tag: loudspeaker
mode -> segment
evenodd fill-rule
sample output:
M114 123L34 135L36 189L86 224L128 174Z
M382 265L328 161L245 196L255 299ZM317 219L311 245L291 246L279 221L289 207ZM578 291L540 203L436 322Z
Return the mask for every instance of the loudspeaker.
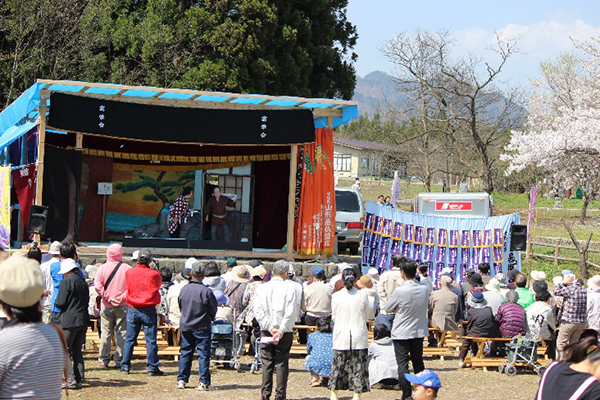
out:
M510 251L526 251L527 245L527 225L518 225L514 224L516 225L512 225L511 232L511 242Z
M28 231L28 233L39 234L44 235L45 233L48 214L48 206L32 205L30 209Z

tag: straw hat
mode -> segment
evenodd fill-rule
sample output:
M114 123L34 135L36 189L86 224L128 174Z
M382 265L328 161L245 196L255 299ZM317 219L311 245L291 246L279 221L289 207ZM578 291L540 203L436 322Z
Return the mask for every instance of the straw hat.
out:
M44 281L37 261L23 257L10 257L0 265L0 300L11 306L19 308L25 308L35 305L40 299L45 289Z
M248 282L250 279L249 267L244 265L240 266L237 266L233 267L231 277L232 280L236 282L243 283Z
M546 280L547 276L545 272L541 271L533 270L531 273L531 278L535 281L537 281Z
M369 289L373 287L373 283L369 275L362 275L360 279L358 280L357 285L359 288L360 289Z
M251 272L252 277L258 276L262 279L264 279L267 273L266 269L262 266L258 266L254 268L253 268Z
M587 283L590 290L595 290L600 289L600 275L594 275L593 277L589 279Z

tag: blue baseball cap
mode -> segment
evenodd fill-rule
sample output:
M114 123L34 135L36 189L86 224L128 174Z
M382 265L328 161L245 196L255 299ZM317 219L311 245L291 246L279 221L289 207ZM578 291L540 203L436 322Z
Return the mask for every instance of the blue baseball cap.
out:
M315 266L313 266L311 270L311 274L314 276L324 275L325 273L324 269L321 266L317 265Z
M431 370L427 369L417 374L405 374L406 379L413 384L420 385L424 387L431 388L442 388L441 382L438 375Z
M568 275L572 275L574 274L572 270L566 269L564 270L562 270L561 274L563 277Z

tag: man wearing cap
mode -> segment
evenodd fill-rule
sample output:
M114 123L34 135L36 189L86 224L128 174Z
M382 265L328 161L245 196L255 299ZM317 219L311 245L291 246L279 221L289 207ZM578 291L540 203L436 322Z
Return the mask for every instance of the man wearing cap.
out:
M306 285L304 289L304 294L302 304L302 311L306 312L305 319L306 325L315 326L318 318L323 317L330 317L332 310L331 303L333 291L332 287L325 282L325 271L321 266L317 265L312 267L310 274L312 281L311 285Z
M562 360L564 349L567 345L578 341L585 328L587 313L587 292L584 287L576 281L576 277L570 269L563 271L563 280L554 291L554 296L563 296L563 304L560 310L557 318L560 326L557 341L557 360Z
M51 258L47 261L40 264L40 268L45 286L44 296L41 301L42 307L43 322L50 323L51 317L51 310L52 296L54 288L51 271L52 264L60 262L60 249L61 243L55 240L50 246L48 253Z
M181 339L179 371L177 378L178 384L178 389L184 389L189 381L194 350L197 349L199 366L199 382L197 390L202 391L212 390L210 370L211 334L211 324L215 317L217 310L217 301L212 290L202 283L205 275L205 267L203 263L197 262L192 265L190 283L181 289L179 297L179 304L181 311L180 327L181 331Z
M136 344L140 329L144 328L147 352L147 367L149 376L161 376L165 374L159 369L157 338L157 331L158 319L156 307L161 301L159 290L162 282L161 276L157 271L150 269L149 265L152 261L152 256L150 250L141 250L139 254L139 261L137 266L128 270L126 274L127 302L128 306L126 339L121 364L121 371L128 374L131 367L131 360L133 353L133 349Z
M231 280L232 276L232 271L235 266L237 266L237 263L236 258L232 257L228 257L226 261L226 267L227 271L221 276L225 281L225 283L227 283Z
M293 340L293 328L299 314L301 305L301 291L296 283L287 280L287 275L289 271L289 263L284 260L277 260L273 266L273 277L270 281L259 286L256 290L254 304L255 317L261 328L261 358L263 369L263 379L261 397L264 400L270 399L273 387L273 372L277 375L276 393L275 398L282 400L286 399L287 385L289 370L289 354Z
M0 331L0 398L5 399L21 398L54 399L61 399L61 381L64 373L65 361L65 353L57 332L62 332L60 328L42 323L42 313L39 307L39 302L45 290L45 285L37 261L24 257L14 256L3 262L0 268L0 309L8 316L9 324Z
M60 261L51 264L50 271L53 283L53 287L51 305L51 323L60 324L59 317L61 310L55 306L55 301L58 295L60 284L65 277L60 272L63 261L64 262L70 263L70 261L77 263L78 258L77 255L77 249L74 243L69 241L61 242L59 253L60 251ZM83 279L84 277L79 265L78 266L78 273ZM88 293L89 295L89 288Z
M79 265L72 259L65 259L61 264L61 268L59 272L65 278L60 282L58 294L55 300L55 307L60 310L59 324L64 331L69 353L72 359L74 376L76 383L76 388L82 387L82 383L85 375L84 368L84 360L82 348L85 343L86 332L89 322L88 305L89 307L89 287L83 278L79 275L80 271Z
M470 308L467 312L467 319L466 332L465 336L474 337L500 337L500 333L491 308L487 306L483 292L474 292L467 301ZM459 368L464 367L464 361L468 353L469 349L478 347L474 343L472 339L464 339L459 351Z
M117 243L112 243L107 250L107 262L101 265L96 272L94 283L95 289L101 299L101 307L100 311L101 323L101 339L99 349L99 361L105 368L109 367L112 338L114 333L116 337L116 344L113 359L118 367L121 362L127 327L127 323L126 319L128 307L126 301L126 273L131 267L122 261L123 254L121 245Z
M400 264L406 258L401 255L394 255L392 258L392 269L383 272L378 283L378 291L380 312L375 321L375 324L382 324L388 327L391 332L395 313L386 311L386 305L395 289L401 286L404 282L400 268Z
M404 376L406 380L414 385L412 396L412 400L434 400L437 396L439 390L442 386L438 375L433 371L426 369L415 375L406 373Z

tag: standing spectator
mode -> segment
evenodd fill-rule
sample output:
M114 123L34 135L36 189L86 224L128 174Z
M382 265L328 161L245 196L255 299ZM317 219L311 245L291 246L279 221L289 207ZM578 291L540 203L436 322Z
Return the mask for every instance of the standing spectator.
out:
M248 266L237 266L233 268L231 280L227 284L224 293L229 299L229 304L232 308L236 319L241 315L245 308L243 300L244 294L245 291L250 282L250 271Z
M53 287L51 305L51 322L55 324L59 324L60 313L60 309L55 306L55 301L58 295L60 284L64 277L60 272L62 262L70 262L69 260L77 263L78 258L76 245L69 241L61 242L60 249L60 261L53 263L50 268L50 272L53 282ZM79 267L79 274L83 279L83 275ZM89 289L88 294L89 296Z
M169 314L167 297L169 289L172 284L172 270L168 267L160 267L159 272L161 276L161 286L159 290L160 298L160 304L158 312L159 318L159 325L163 325L169 323L168 318L168 314Z
M585 329L585 324L587 316L587 291L576 280L575 274L567 273L563 278L563 282L558 285L554 292L554 296L563 296L563 303L557 319L560 326L557 342L557 359L562 361L564 354L564 350L567 344L575 343L579 338Z
M496 317L500 306L505 303L505 298L500 292L500 282L496 278L492 278L489 282L485 287L488 291L483 292L488 306L492 308L493 313Z
M272 393L273 385L273 372L277 374L276 399L286 399L287 385L289 370L289 352L291 348L293 339L292 330L300 312L301 298L301 293L298 289L296 283L286 280L289 269L289 263L284 260L277 260L273 266L273 276L270 281L259 286L255 292L254 309L255 316L261 328L261 358L263 370L263 378L261 394L262 399L269 399Z
M395 289L401 286L404 282L404 281L400 267L401 262L405 261L405 257L401 255L394 255L392 258L392 268L389 270L382 273L378 286L378 290L380 313L375 320L375 324L382 324L387 326L390 331L392 331L392 326L394 318L394 312L388 312L386 308L387 303Z
M210 261L205 264L205 270L206 276L203 281L203 283L210 288L213 292L217 290L224 292L226 289L227 283L231 282L231 274L228 280L224 279L225 275L221 276L220 274L220 270L217 263L213 261ZM226 272L230 274L230 271Z
M202 283L205 273L205 264L196 261L192 266L190 283L181 289L179 300L181 315L180 323L181 329L181 339L179 371L177 378L178 384L178 389L184 389L189 381L194 350L197 348L199 368L199 382L197 390L202 391L212 390L210 370L211 336L211 323L215 318L217 310L217 301L212 291Z
M411 395L410 383L405 379L404 374L409 372L408 366L409 356L412 363L414 372L418 373L424 370L423 355L423 340L428 334L428 308L429 290L427 286L415 281L417 265L413 260L404 258L400 263L401 275L405 283L400 287L395 289L385 307L387 313L395 313L392 334L397 362L400 385L402 392L402 399L408 399Z
M302 311L306 312L305 319L305 323L312 326L316 325L318 319L322 317L331 317L331 301L333 293L332 287L325 282L325 270L320 266L314 266L311 270L310 274L312 279L312 283L304 288L304 295L302 301Z
M553 310L550 304L551 299L551 295L548 290L548 286L545 281L534 282L532 287L535 293L535 301L526 311L528 327L529 331L534 338L538 340L544 340L547 346L546 355L555 360L556 344L556 340L555 333L556 327Z
M368 345L367 314L368 302L367 295L355 287L357 273L352 269L345 269L341 277L345 287L332 296L332 319L334 324L333 337L333 357L331 375L329 385L331 392L331 399L338 399L338 390L350 390L354 392L354 399L360 399L362 393L370 391L370 387L368 379Z
M64 332L68 349L73 365L73 370L75 381L75 388L78 389L82 387L85 376L84 359L82 349L85 343L86 332L89 322L88 306L89 302L89 289L87 284L83 278L79 275L80 271L79 265L69 258L61 263L61 268L59 273L65 277L60 283L58 296L55 301L55 305L60 311L60 325Z
M594 330L596 334L600 333L600 275L595 275L588 280L587 310L587 327Z
M32 246L28 251L26 257L30 259L32 259L38 262L38 264L41 264L42 258L42 253L40 248L38 247L36 242L34 242Z
M127 323L126 319L128 307L126 301L126 272L132 267L122 262L122 248L120 244L114 243L109 246L107 250L107 262L98 268L94 281L94 286L96 291L101 298L101 307L100 311L101 323L101 339L99 349L99 361L105 368L109 367L112 338L114 333L116 337L116 344L113 359L118 367L121 362L127 327Z
M159 290L161 286L161 276L157 271L150 269L149 265L152 261L152 256L150 250L140 250L137 266L128 270L126 274L127 302L129 306L127 317L127 330L121 365L121 369L123 373L129 374L134 347L136 344L140 329L144 329L147 353L148 376L163 376L164 374L159 368L157 337L157 327L158 319L156 307L160 302Z
M527 288L527 276L519 272L515 278L516 290L519 296L519 304L526 310L534 301L533 293Z
M467 323L465 336L480 337L498 337L500 333L497 327L496 321L493 315L491 308L486 306L486 301L482 292L474 292L468 301L470 307L467 313ZM477 346L472 339L463 339L459 352L459 368L464 367L464 362L469 350L477 351Z
M307 343L307 356L305 360L306 370L310 372L311 376L311 386L315 387L320 385L327 386L331 372L331 368L333 357L333 339L331 318L327 317L319 317L316 324L318 331L314 332L308 336Z
M430 324L432 328L438 328L441 332L448 331L454 331L459 330L455 320L456 314L460 300L456 294L450 291L450 287L452 286L452 277L445 275L440 276L439 290L431 292L428 305ZM436 340L434 335L430 335L430 345L435 344Z
M51 268L52 264L60 262L60 249L61 243L55 240L50 246L48 253L51 258L47 261L39 265L45 285L44 295L42 298L42 318L44 323L50 323L51 317L51 306L54 287L51 272Z
M430 292L433 290L433 282L429 276L428 273L428 265L426 264L420 264L417 271L418 273L419 278L419 282L426 285L429 288Z
M256 341L260 336L260 327L255 317L254 310L254 302L256 289L263 283L263 280L267 273L266 269L262 266L257 266L251 270L251 274L253 281L246 287L243 299L244 311L242 317L244 321L252 327L251 340L251 346L255 351L254 346Z
M373 289L373 283L369 275L362 275L358 280L356 286L367 295L368 302L367 315L367 321L374 321L376 315L379 308L379 300L377 294Z
M368 350L369 364L368 370L369 374L369 382L371 387L377 384L384 386L394 386L398 384L398 372L393 343L390 331L385 325L375 325L373 329L374 333L374 340L369 346Z
M478 266L478 272L481 276L484 285L488 284L492 278L489 274L490 272L490 265L485 263L480 263Z
M191 268L184 266L183 271L175 276L173 285L168 289L167 299L169 314L168 318L169 322L174 329L179 329L180 325L181 311L179 305L179 296L183 287L188 284L191 277ZM169 333L173 333L170 330Z
M233 257L228 257L226 261L226 268L227 270L222 276L226 283L230 281L232 275L232 271L235 266L237 266L237 262L235 258Z
M0 332L0 399L25 398L50 399L61 399L61 376L66 375L65 364L64 334L60 328L42 323L42 312L40 306L40 300L45 290L45 284L37 263L24 257L12 257L2 263L0 270L0 307L7 316L8 322Z

